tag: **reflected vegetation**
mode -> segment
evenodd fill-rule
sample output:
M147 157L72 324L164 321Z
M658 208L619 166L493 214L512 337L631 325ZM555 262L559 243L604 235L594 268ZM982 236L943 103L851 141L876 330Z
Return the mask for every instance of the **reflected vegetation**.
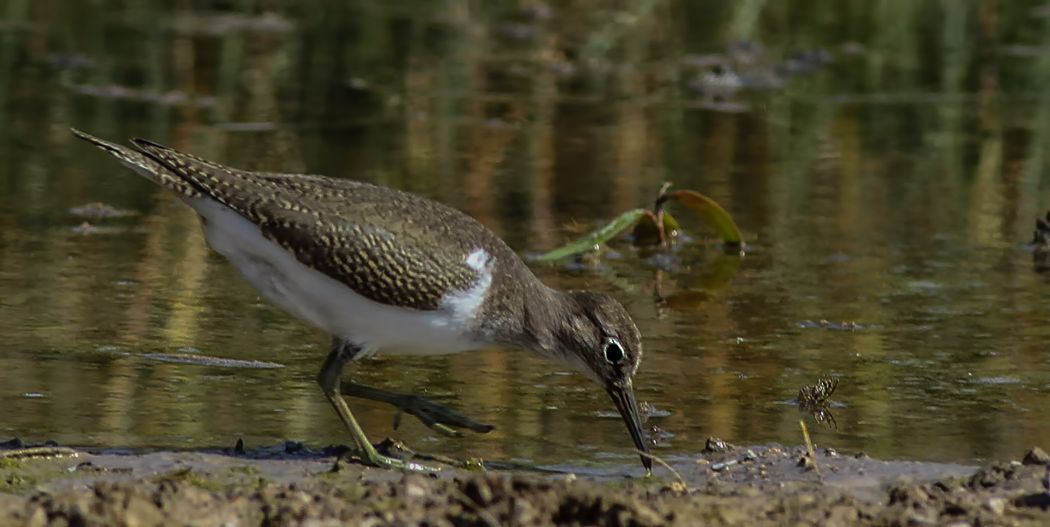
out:
M513 1L293 2L75 2L7 0L0 5L0 231L0 438L132 446L231 446L240 436L250 445L288 438L323 444L347 441L314 382L328 339L261 301L220 256L209 251L190 209L68 135L71 124L105 137L143 136L241 168L311 172L367 180L431 196L475 215L522 253L546 252L651 199L665 181L708 194L732 214L749 245L745 257L726 256L699 222L678 214L689 241L658 255L618 242L593 265L534 265L548 283L610 291L628 305L645 336L646 355L635 386L661 433L657 455L697 452L711 435L736 443L799 442L796 388L826 374L842 380L834 410L838 428L817 434L822 445L880 456L951 460L1012 456L1050 438L1049 283L1026 250L1033 223L1050 205L1050 18L1044 1L957 1L809 2L632 0L618 3ZM565 369L520 352L486 351L449 357L379 359L346 371L365 384L427 395L498 428L485 436L445 439L408 420L395 435L421 450L515 461L634 463L634 454L605 396ZM394 417L384 406L361 403L354 411L373 438L389 431ZM195 355L284 365L266 369L155 360ZM93 202L131 213L113 217L74 212Z
M666 209L665 203L676 201L684 204L721 237L726 251L741 254L744 243L740 231L728 213L712 199L693 190L677 190L668 192L670 184L664 183L652 209L640 208L628 211L618 216L608 223L582 237L554 250L532 257L535 262L557 262L571 257L577 260L600 257L593 253L600 252L603 244L616 239L626 231L630 230L630 239L634 246L647 248L657 251L664 251L675 245L682 226Z

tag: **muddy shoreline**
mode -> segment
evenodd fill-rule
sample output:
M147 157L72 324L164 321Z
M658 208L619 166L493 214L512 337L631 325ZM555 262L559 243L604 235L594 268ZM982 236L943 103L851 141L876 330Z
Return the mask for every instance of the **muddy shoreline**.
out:
M939 463L879 460L822 449L810 460L802 447L763 446L735 447L714 441L703 452L666 459L675 472L660 466L654 477L646 478L635 468L583 470L573 473L533 470L471 470L447 467L435 475L409 474L370 468L339 458L339 448L312 449L295 442L248 450L241 448L183 451L148 451L47 446L34 450L15 441L0 449L0 524L5 525L282 525L287 524L354 525L501 525L596 524L619 525L746 525L765 524L878 525L1043 525L1050 524L1050 493L1047 489L1050 458L1037 448L1014 460L1006 460L981 467Z

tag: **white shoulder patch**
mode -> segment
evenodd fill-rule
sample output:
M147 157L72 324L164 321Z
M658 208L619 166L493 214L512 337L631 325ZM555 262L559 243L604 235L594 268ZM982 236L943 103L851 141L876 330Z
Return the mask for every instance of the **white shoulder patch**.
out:
M477 271L479 275L477 281L467 289L448 293L442 298L441 305L444 309L448 310L454 323L463 324L472 318L484 301L492 282L492 258L483 248L477 248L465 258L465 264Z
M465 264L479 272L485 272L490 258L489 254L483 248L477 248L466 257Z

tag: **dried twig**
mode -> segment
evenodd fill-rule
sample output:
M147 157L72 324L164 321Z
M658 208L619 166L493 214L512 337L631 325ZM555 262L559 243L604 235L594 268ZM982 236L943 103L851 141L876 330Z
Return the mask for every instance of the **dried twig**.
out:
M689 489L683 477L669 464L661 458L651 453L636 450L637 453L654 461L670 471L680 485L683 490L688 491Z

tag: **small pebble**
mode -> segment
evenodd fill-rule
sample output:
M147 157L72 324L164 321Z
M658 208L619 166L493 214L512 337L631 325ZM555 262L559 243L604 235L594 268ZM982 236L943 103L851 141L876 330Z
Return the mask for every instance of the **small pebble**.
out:
M723 462L717 463L711 465L711 469L716 472L719 472L739 463L739 460L734 459Z
M812 470L815 466L812 459L808 455L804 455L799 458L796 464L799 467L804 468L808 470Z
M733 446L721 439L713 437L709 437L706 441L703 451L711 453L714 452L725 452L732 449Z
M1003 498L995 497L990 499L984 504L987 509L996 515L1002 515L1005 511L1006 506L1006 502Z
M1050 465L1050 456L1045 451L1038 447L1033 447L1023 456L1022 463L1025 465Z

